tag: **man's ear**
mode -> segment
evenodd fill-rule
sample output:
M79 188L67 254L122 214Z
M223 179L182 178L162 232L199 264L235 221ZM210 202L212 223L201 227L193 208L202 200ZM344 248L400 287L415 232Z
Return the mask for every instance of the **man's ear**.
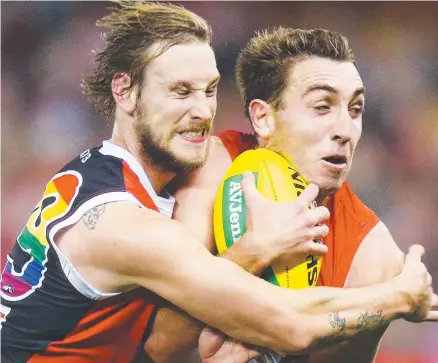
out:
M253 99L249 105L249 114L250 120L254 129L258 136L264 140L269 139L273 132L275 127L275 122L272 111L271 106L266 102L262 100L258 99Z
M136 107L137 97L137 89L135 86L130 88L131 84L131 77L126 72L120 72L115 74L112 80L112 94L115 101L118 106L125 112L130 115L133 115Z

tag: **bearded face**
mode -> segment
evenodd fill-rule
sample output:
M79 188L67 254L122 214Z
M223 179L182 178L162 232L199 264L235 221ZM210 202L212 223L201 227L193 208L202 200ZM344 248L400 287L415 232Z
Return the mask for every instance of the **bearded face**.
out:
M205 162L208 153L211 130L211 123L201 125L197 124L183 128L174 127L166 132L154 129L151 125L146 122L147 118L139 117L135 124L135 132L140 145L143 156L154 164L159 165L165 170L176 173L184 171L193 171L202 166Z
M216 95L219 76L213 51L208 44L196 42L172 46L149 64L145 72L145 81L137 105L137 111L134 129L144 157L164 169L172 172L189 171L198 168L204 164L207 156L212 125L217 106L217 100Z

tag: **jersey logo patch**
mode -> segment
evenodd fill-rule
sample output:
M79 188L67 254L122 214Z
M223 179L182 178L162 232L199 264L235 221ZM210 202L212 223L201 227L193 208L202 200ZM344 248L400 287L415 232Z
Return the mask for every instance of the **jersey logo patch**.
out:
M49 232L48 227L52 228L55 222L67 214L77 196L82 183L82 175L75 171L68 171L55 175L47 185L43 197L34 209L26 225L18 237L17 242L12 251L7 257L7 262L4 270L2 276L0 296L8 300L20 300L28 296L36 289L41 286L46 268L45 266L50 245L48 239Z

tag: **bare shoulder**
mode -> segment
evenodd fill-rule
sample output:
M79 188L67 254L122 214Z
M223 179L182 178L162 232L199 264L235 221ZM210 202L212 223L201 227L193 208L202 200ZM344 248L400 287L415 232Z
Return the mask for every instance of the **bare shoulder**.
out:
M399 274L403 266L404 256L403 252L399 249L387 227L380 221L367 235L362 242L353 260L345 285L347 287L352 287L365 286L376 283L386 281Z
M148 262L151 266L161 250L156 246L163 246L162 241L171 235L175 236L181 233L179 224L151 209L142 208L131 202L122 201L103 204L94 207L87 211L77 223L67 229L59 231L55 240L60 250L85 280L95 288L103 292L119 292L127 287L127 275L134 270L134 264L140 253L148 257Z
M209 249L212 253L216 253L213 232L213 209L215 197L223 177L231 164L231 160L226 150L221 141L218 137L212 137L208 156L205 165L197 170L177 177L173 183L171 188L176 199L176 203L173 217L184 224L197 238L196 239Z

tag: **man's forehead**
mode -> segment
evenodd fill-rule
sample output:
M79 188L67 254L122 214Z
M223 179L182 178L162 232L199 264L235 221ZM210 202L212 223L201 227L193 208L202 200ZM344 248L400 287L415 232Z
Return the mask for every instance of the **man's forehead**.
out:
M168 49L150 63L147 69L148 75L154 77L161 83L170 83L178 81L209 82L214 78L219 76L213 51L207 43L190 43L172 46Z
M358 89L363 87L363 83L359 74L354 64L348 61L338 61L330 59L318 57L311 57L293 64L289 77L290 88L301 93L305 93L307 89L311 89L314 85L327 85L335 89L340 92L353 92Z

